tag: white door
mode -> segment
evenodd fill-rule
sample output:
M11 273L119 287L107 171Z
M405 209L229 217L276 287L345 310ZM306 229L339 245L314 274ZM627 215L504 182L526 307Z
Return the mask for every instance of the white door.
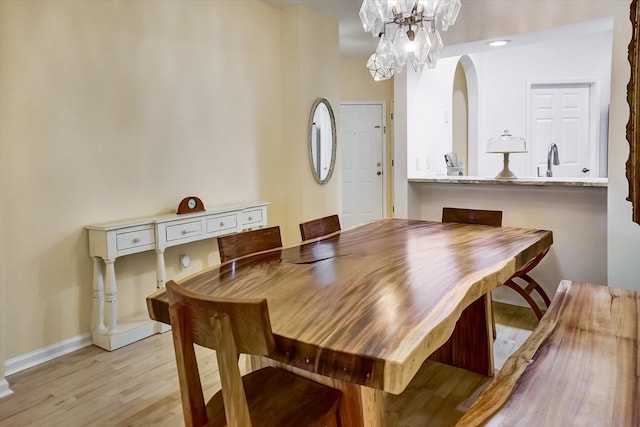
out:
M546 176L549 145L554 142L558 148L560 165L552 165L553 177L574 177L597 176L595 169L595 159L592 151L595 146L595 136L592 131L590 120L590 86L586 84L542 84L532 85L530 98L531 124L530 148L533 170L533 175Z
M341 128L340 137L342 177L342 214L341 219L343 228L347 228L383 218L384 214L384 126L384 109L381 103L375 104L341 104Z

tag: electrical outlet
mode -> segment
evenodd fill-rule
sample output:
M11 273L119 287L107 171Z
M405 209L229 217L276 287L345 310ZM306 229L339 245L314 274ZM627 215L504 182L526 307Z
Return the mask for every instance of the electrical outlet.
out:
M190 264L190 258L188 255L184 254L183 254L181 255L180 256L180 264L182 268L188 268Z

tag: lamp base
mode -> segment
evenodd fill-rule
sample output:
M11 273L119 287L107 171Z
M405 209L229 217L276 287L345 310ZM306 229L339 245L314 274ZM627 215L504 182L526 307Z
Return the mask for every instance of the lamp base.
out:
M504 153L503 154L503 168L501 172L494 178L498 179L516 179L517 177L509 168L509 154L511 153L506 152Z

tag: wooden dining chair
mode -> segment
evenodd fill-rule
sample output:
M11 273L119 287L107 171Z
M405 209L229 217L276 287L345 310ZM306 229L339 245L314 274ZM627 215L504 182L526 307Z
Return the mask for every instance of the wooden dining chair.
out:
M301 237L303 241L320 237L336 232L341 230L340 223L338 215L332 215L302 223L299 225L300 229Z
M341 392L279 368L266 367L242 376L238 365L239 353L263 356L271 355L275 347L266 299L248 299L244 300L218 299L194 293L183 288L173 281L169 281L166 286L184 418L187 426L271 427L294 426L338 426L338 410ZM216 351L220 381L222 389L205 404L200 374L198 368L194 344Z
M450 222L472 224L489 225L498 227L502 225L502 211L467 209L459 208L443 207L442 214L442 222Z
M545 311L551 303L550 299L542 287L528 274L541 260L546 255L547 250L532 260L508 279L503 285L512 289L522 296L533 310L538 320L542 318L543 312L530 294L535 290L543 300L545 305ZM502 225L502 211L468 209L458 208L444 207L442 213L442 222L451 222L475 224L489 225L498 227Z
M254 253L282 247L281 235L279 225L274 227L262 228L254 230L231 234L217 238L221 262L223 263L230 260Z

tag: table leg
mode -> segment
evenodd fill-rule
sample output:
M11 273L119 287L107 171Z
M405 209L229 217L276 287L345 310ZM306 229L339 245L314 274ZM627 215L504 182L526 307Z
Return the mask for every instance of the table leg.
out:
M429 359L489 376L494 376L492 318L491 299L486 293L466 308L462 313L449 340L431 355Z
M164 254L164 250L158 249L156 251L157 256L156 261L157 288L164 288L166 281L166 274Z
M92 317L92 331L106 332L106 328L104 318L104 305L105 301L104 278L102 268L102 260L98 257L92 257L93 265L93 294Z
M106 274L105 311L108 334L113 334L118 331L117 324L118 307L117 294L117 288L114 264L115 260L105 260L106 270Z

